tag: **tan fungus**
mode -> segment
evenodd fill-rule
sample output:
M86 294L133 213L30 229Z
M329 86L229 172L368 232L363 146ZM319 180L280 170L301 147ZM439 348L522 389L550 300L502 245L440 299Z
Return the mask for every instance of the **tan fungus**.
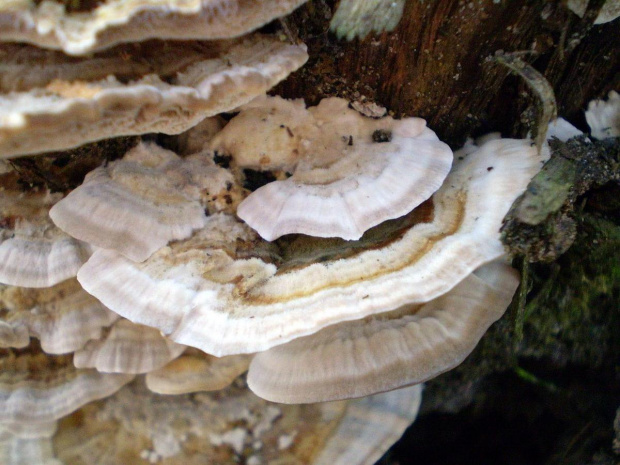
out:
M317 106L306 110L302 101L287 101L277 97L268 97L253 101L212 140L212 147L231 155L239 166L263 169L279 168L293 173L288 178L265 185L248 196L239 206L237 214L265 239L271 241L285 234L300 233L318 237L339 237L349 240L358 240L366 230L384 221L402 216L429 198L441 185L449 171L452 161L452 152L446 144L442 143L420 118L393 119L389 117L377 119L368 118L349 108L347 100L333 98L325 99Z
M9 0L0 6L0 41L28 42L41 47L59 49L70 55L80 55L107 48L122 42L138 42L153 38L164 39L217 39L237 37L258 28L277 17L286 15L307 0L113 0L101 1L91 10L71 12L60 2L49 0L38 2L31 0Z
M16 177L12 172L0 176L0 283L18 286L33 287L48 287L75 276L79 268L86 260L91 252L91 247L67 235L52 223L48 215L49 209L62 198L62 194L51 194L47 189L35 189L25 192L18 186Z
M225 195L232 199L241 195L231 174L215 165L208 155L199 155L182 159L174 153L151 143L142 143L128 152L123 159L97 169L87 175L83 184L77 188L51 209L50 216L56 225L72 236L99 247L116 250L134 261L142 261L172 240L186 239L194 230L205 226L209 221L205 211L213 213L219 209L232 208L223 200Z
M148 391L139 383L132 383L113 397L86 406L74 415L61 421L58 432L53 439L58 458L71 465L116 465L121 462L142 465L155 462L167 465L189 465L245 463L259 465L276 464L299 465L364 465L373 463L401 435L417 414L421 391L420 386L359 400L305 405L276 405L254 396L241 382L217 392L174 396L159 396Z
M230 385L237 377L246 372L251 361L252 355L234 355L218 358L190 348L186 353L159 369L146 373L146 385L151 391L161 394L175 395L201 391L213 391L222 389Z
M265 92L302 65L308 58L304 45L291 45L267 36L254 35L241 40L218 42L214 44L197 43L181 44L163 42L122 46L103 55L79 60L52 51L44 61L40 51L28 48L21 53L24 58L0 70L4 93L0 97L0 158L65 149L111 137L157 132L177 134L186 130L205 118L234 108ZM25 81L34 81L32 87L21 89L21 81L14 82L15 71L24 68ZM41 62L46 62L46 71L40 75ZM91 71L85 75L81 72L86 66Z
M123 319L116 322L111 328L108 334L100 340L91 340L81 349L75 352L73 360L76 368L94 368L103 373L128 373L133 374L146 373L160 368L177 357L184 351L185 347L175 343L166 338L156 329L133 323Z
M27 348L19 350L0 349L0 425L47 423L66 416L83 405L94 400L111 395L132 379L132 375L118 374L101 374L94 370L82 370L74 368L71 355L47 355L42 352L33 344Z
M37 337L44 352L52 354L70 353L82 348L90 339L99 339L102 334L102 329L111 325L120 317L106 308L96 299L84 291L75 279L71 279L49 288L37 289L14 287L0 287L0 304L4 309L0 314L3 324L0 328L7 326L17 334L22 334L19 344L12 343L0 335L0 347L23 347L28 345L29 337Z

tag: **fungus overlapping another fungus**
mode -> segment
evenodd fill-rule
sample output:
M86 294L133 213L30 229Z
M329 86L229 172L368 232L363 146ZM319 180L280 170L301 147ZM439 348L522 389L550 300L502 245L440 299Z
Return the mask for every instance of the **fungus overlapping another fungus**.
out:
M110 137L157 132L176 134L186 130L205 118L234 108L265 92L306 62L308 56L304 45L289 45L277 39L256 34L247 38L223 42L182 44L159 42L137 45L124 45L90 58L78 59L64 56L57 52L45 52L26 46L2 45L2 54L9 58L0 71L0 158L65 149Z
M14 334L21 335L19 341L7 339L7 335L0 336L0 347L26 347L31 336L39 339L42 349L48 354L61 354L70 353L80 349L91 339L99 339L102 334L102 329L111 325L120 317L106 308L96 299L84 291L75 279L70 279L52 287L37 289L14 287L0 287L0 318L5 326L12 329Z
M325 99L316 107L305 110L302 102L290 102L275 97L253 102L237 117L232 120L212 141L212 147L231 155L237 164L242 168L282 169L293 173L287 179L267 184L254 192L238 206L237 214L265 239L271 241L285 234L300 233L318 237L339 237L349 240L358 240L366 230L380 223L406 214L430 197L441 185L448 173L452 162L452 152L426 125L424 119L412 118L397 120L387 117L376 119L367 118L349 107L347 101L335 98ZM239 141L238 134L250 134Z
M146 373L160 368L177 357L184 351L185 347L175 343L162 336L160 332L153 328L137 325L124 319L116 322L111 328L108 334L101 339L89 341L84 347L75 352L73 361L76 368L94 368L103 373L128 373L133 374Z
M218 392L195 395L161 396L148 391L142 383L134 382L124 388L113 397L86 406L65 421L61 421L53 441L57 456L67 465L91 465L95 456L99 465L116 465L122 463L162 462L168 465L245 463L249 465L272 464L339 465L371 465L398 439L417 415L421 397L421 385L355 400L294 406L273 404L257 397L241 381Z
M37 189L25 192L17 185L17 178L12 172L0 176L0 283L28 287L48 287L75 276L79 268L86 260L91 252L91 247L68 235L55 226L48 217L49 208L62 198L62 194L52 194L46 189Z
M51 209L50 216L56 225L69 234L93 245L118 251L132 260L142 261L172 240L186 239L195 230L205 226L209 220L204 211L211 209L213 213L219 207L212 199L227 194L232 200L234 180L231 174L215 165L210 157L194 156L182 159L174 153L152 144L141 144L128 152L123 159L95 170L86 176L84 183Z
M466 278L448 293L423 305L406 305L397 310L350 322L341 323L324 329L315 334L278 346L256 355L251 362L247 385L259 396L275 402L296 403L327 401L368 395L423 382L460 364L473 349L489 326L504 314L519 283L517 272L507 265L494 263L482 267Z
M501 140L489 142L456 162L444 183L431 199L404 217L368 231L358 243L330 239L313 239L308 243L292 241L278 253L246 226L227 214L214 215L208 225L186 240L171 243L142 263L136 263L111 250L98 250L79 271L78 278L85 289L114 311L135 322L155 327L175 341L217 356L257 352L318 331L330 325L396 309L404 305L424 303L443 295L481 265L503 256L505 252L499 238L501 222L513 201L522 192L545 158L528 140ZM391 228L392 234L382 234Z
M186 353L159 369L147 373L146 378L147 387L152 391L161 394L182 394L201 391L209 391L220 390L231 384L237 377L246 372L251 360L252 355L234 355L218 358L198 351L194 349L189 349Z
M0 422L3 426L36 424L52 422L69 414L83 405L94 400L109 396L133 379L133 375L119 374L103 374L93 370L83 370L73 367L71 355L46 355L37 348L34 343L29 348L17 350L0 349Z
M71 55L85 54L125 42L138 42L152 38L175 39L217 39L237 37L258 28L277 17L286 15L307 0L109 0L105 2L82 2L87 5L95 4L93 9L81 7L81 11L69 11L61 1L47 0L41 2L30 0L11 0L0 5L0 41L28 42L46 48L60 49Z

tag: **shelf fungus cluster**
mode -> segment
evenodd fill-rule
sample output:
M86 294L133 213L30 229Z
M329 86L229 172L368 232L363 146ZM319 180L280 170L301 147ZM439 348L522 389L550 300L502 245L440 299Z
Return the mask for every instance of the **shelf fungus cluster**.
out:
M15 0L0 6L0 132L0 299L0 462L9 464L152 463L227 463L372 464L401 434L417 413L423 382L459 364L509 304L519 279L505 261L499 234L502 219L546 157L527 140L497 139L453 153L419 118L365 117L340 98L325 99L315 107L263 94L307 60L306 46L250 31L296 8L304 0L109 0L68 5L57 0ZM55 192L24 180L12 158L68 149L103 139L149 133L173 135L164 139L149 136L86 175L82 185L69 192ZM216 115L234 111L226 120Z
M340 99L326 99L316 107L306 109L303 102L263 96L247 105L223 129L201 145L201 151L183 158L150 142L132 149L124 158L93 171L80 186L53 207L51 217L66 233L97 247L77 274L82 287L110 309L136 324L156 328L173 341L220 358L223 367L212 369L208 358L190 354L147 376L147 384L159 392L196 391L208 382L201 377L217 370L231 378L248 367L249 387L265 398L281 402L302 403L358 397L419 383L455 366L469 354L487 328L505 311L519 282L513 270L499 261L505 254L498 237L502 218L546 158L529 141L500 139L454 154L418 119L364 118ZM249 193L249 178L261 178L273 181Z

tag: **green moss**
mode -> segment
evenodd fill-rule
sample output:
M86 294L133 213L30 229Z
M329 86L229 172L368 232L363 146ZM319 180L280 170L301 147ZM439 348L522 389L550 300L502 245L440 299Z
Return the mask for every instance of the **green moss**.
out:
M534 267L533 279L534 293L525 307L524 320L525 337L519 353L524 356L548 357L560 364L571 362L599 366L609 353L620 354L617 332L620 327L620 317L617 306L620 301L620 261L617 254L620 249L620 226L598 214L585 214L580 219L578 239L568 252L551 265Z

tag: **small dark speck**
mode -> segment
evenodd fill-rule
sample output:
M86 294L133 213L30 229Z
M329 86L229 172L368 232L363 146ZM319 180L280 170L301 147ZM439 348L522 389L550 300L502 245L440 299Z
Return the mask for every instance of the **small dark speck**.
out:
M226 169L230 167L230 163L232 159L232 156L228 155L220 155L216 150L213 155L213 159L216 164Z
M255 316L251 316L248 318L252 319L256 317Z
M70 156L61 156L57 158L51 163L56 167L63 168L67 166L71 160Z
M372 140L377 143L379 143L390 142L392 138L392 133L388 130L378 129L373 132L372 136Z
M281 123L280 128L285 128L285 126L286 125L282 124Z
M362 297L362 299L366 299L369 298L369 295L366 295Z
M271 172L267 171L263 172L250 169L244 169L243 172L245 179L243 186L250 191L254 191L260 187L268 183L272 182L276 180L275 176Z
M489 172L493 170L493 167L487 167L487 171Z
M288 127L286 127L287 132L290 137L293 138L294 136L294 135L290 128Z
M227 181L226 184L226 189L227 191L231 191L233 185L232 184L230 181Z
M207 215L207 217L211 215L210 214L208 210L209 209L204 209L204 213L206 217Z
M348 144L349 146L353 146L353 138L351 134L349 137Z
M228 195L224 195L224 199L227 205L231 205L233 202L232 198L231 196L227 194Z
M459 160L463 160L465 158L461 156L458 157Z

